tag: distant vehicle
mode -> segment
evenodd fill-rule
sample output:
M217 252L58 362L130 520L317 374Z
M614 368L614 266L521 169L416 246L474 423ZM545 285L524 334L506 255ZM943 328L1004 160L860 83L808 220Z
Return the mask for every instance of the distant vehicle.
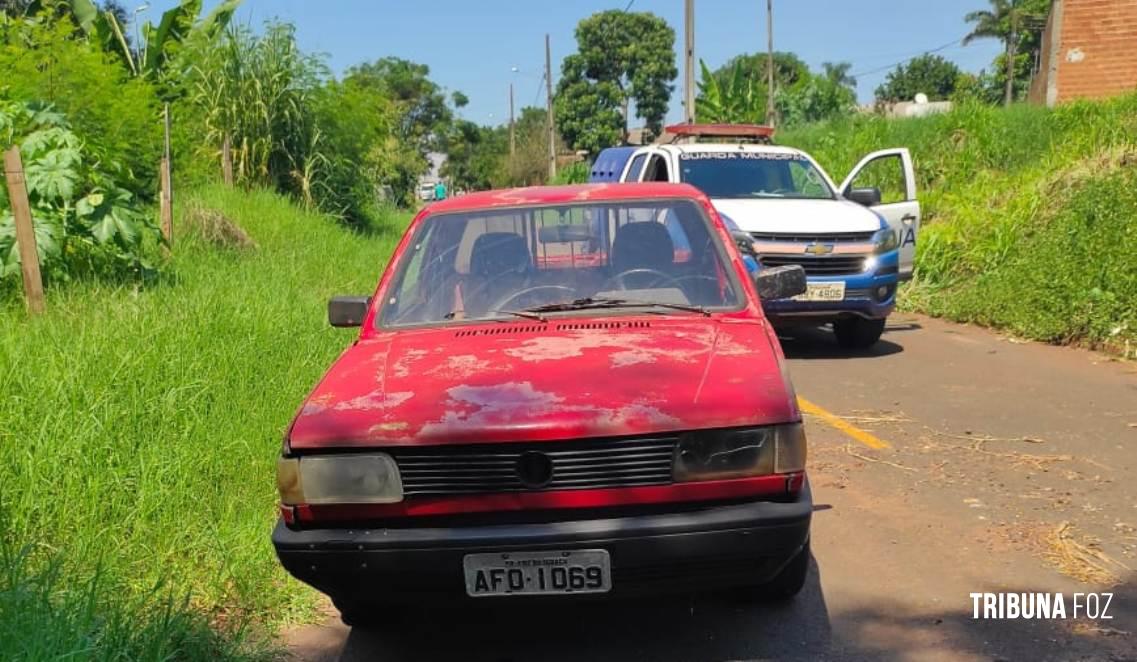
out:
M806 441L801 416L777 338L764 316L761 301L805 292L805 273L796 265L748 273L710 199L691 186L671 184L534 188L474 193L434 203L416 216L371 297L335 297L328 306L332 326L362 326L358 337L314 387L289 426L277 471L282 518L271 536L280 561L291 574L330 596L347 624L382 623L383 608L401 603L509 600L725 589L756 598L788 599L800 591L807 576L812 502L805 469Z
M666 128L680 142L637 148L620 147L601 151L592 168L592 182L680 182L692 184L706 193L717 208L751 236L764 266L797 264L806 269L809 291L790 300L766 302L766 312L777 326L832 324L837 340L843 347L864 348L877 342L894 307L898 281L911 278L921 214L910 152L904 148L876 151L863 158L839 187L805 151L768 144L773 132L769 127L722 125L679 125ZM903 199L882 203L880 188L854 187L868 166L894 165L893 179L902 183Z
M431 182L420 184L418 190L418 196L421 200L429 202L435 200L435 184Z

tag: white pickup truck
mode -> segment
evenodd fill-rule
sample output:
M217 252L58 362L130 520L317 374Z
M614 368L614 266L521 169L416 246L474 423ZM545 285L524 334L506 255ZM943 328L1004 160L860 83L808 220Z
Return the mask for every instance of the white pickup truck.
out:
M769 127L721 125L679 125L666 128L675 142L637 148L614 148L600 153L593 167L592 181L657 181L689 183L708 195L720 213L753 239L753 247L764 266L800 264L808 275L808 291L797 298L768 302L766 313L776 326L832 324L838 343L849 348L865 348L877 342L894 307L898 281L911 277L921 215L910 152L903 148L882 150L866 155L838 187L809 154L793 148L768 144L772 131ZM882 201L881 184L896 192Z

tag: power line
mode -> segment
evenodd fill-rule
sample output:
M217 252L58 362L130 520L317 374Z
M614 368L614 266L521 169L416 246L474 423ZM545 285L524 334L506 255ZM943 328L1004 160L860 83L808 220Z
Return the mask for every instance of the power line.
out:
M936 53L961 44L964 37L953 40L935 48L911 55L891 64L864 71L856 72L850 75L855 78L888 70L921 56Z
M635 1L636 0L629 0L628 5L624 8L623 12L627 13L633 5Z

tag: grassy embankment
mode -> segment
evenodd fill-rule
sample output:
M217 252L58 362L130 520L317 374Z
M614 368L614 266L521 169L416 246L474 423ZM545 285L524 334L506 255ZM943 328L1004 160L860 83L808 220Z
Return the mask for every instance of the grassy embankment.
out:
M258 246L248 250L223 249L181 234L167 276L147 287L81 283L50 290L46 316L28 320L18 299L0 307L0 465L0 658L41 659L71 655L97 659L238 659L265 655L268 645L246 623L277 624L306 613L313 599L278 568L268 537L275 518L274 464L284 428L300 399L353 335L327 328L324 309L330 294L371 292L406 218L390 219L396 230L371 236L353 235L326 218L305 214L277 195L213 190L181 198L180 213L195 203L221 209L249 233Z
M1011 108L963 107L945 115L901 120L861 117L779 134L780 143L801 147L817 157L834 177L841 178L866 152L887 147L906 146L913 151L924 214L924 228L918 248L916 281L902 293L902 305L909 309L1005 329L1019 336L1048 342L1089 344L1137 356L1137 94L1102 103L1079 102L1051 110L1026 105Z

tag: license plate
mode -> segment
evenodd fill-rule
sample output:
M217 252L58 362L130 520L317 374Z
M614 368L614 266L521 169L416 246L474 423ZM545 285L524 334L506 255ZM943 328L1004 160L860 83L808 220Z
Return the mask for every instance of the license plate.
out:
M843 301L845 294L845 282L827 282L807 283L807 291L800 295L793 297L794 300L803 301Z
M516 595L604 593L611 590L610 558L606 549L588 550L470 554L463 559L467 595L475 597Z

